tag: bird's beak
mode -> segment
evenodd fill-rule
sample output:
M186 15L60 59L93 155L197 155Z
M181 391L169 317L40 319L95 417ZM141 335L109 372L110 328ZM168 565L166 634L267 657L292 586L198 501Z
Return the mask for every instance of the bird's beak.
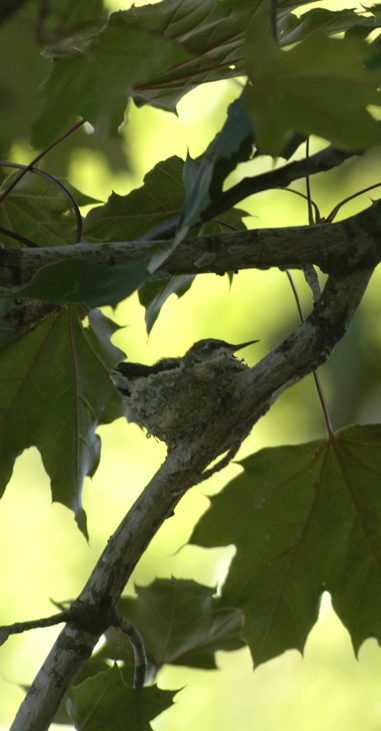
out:
M242 344L236 345L231 345L229 349L234 353L240 349L241 349L255 343L259 342L259 340L252 340L254 341L249 341Z

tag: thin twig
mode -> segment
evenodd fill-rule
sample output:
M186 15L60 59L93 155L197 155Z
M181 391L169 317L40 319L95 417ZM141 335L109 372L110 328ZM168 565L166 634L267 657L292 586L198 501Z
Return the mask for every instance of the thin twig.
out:
M367 187L347 197L334 207L330 213L327 217L327 222L332 222L336 216L338 212L343 205L366 192L367 192L381 185L381 183L377 183Z
M274 170L251 177L246 177L238 183L222 193L218 200L212 203L203 213L201 217L201 222L208 221L218 216L246 198L259 192L275 188L286 188L295 180L321 172L326 172L339 166L352 157L362 155L365 151L344 151L332 147L328 147L307 159L294 161ZM162 222L141 236L139 240L143 241L164 240L171 239L175 234L181 216Z
M43 628L53 626L70 620L70 610L66 610L50 617L43 618L22 622L18 622L8 626L0 626L0 646L5 643L9 636L14 634L18 634L38 628Z
M1 195L0 193L0 203L4 200L18 183L26 174L29 171L34 167L37 162L56 146L85 123L86 120L83 119L75 125L63 135L52 143L40 153L26 166L23 169L20 173L15 179Z
M7 167L16 168L24 170L27 168L26 172L31 172L43 177L53 184L66 196L70 203L76 218L77 228L77 232L76 243L80 243L82 240L83 223L81 214L78 206L74 198L66 187L57 179L53 176L36 168L16 163L12 163L4 161L0 161L0 165L3 167ZM7 189L6 194L8 195L11 185ZM19 175L17 182L21 179ZM0 197L0 202L2 202L1 195ZM34 246L38 246L35 243Z
M32 248L39 248L38 244L35 243L29 239L21 235L2 227L0 227L0 233L2 233L20 242L25 244L27 247Z
M334 433L332 424L327 405L321 385L320 380L315 370L312 374L314 378L319 398L322 408L327 431L329 437L331 438ZM305 318L302 306L296 286L293 278L291 273L287 268L286 273L288 278L296 301L297 307L302 324L305 322Z
M318 207L313 203L311 193L310 180L310 176L306 174L306 186L308 209L308 221L310 226L317 222L320 218L320 213ZM308 160L310 156L309 151L309 139L307 136L306 143L306 157ZM315 216L314 218L313 205L315 208Z
M119 617L120 621L116 625L129 639L133 649L135 661L134 684L135 689L143 687L145 680L147 668L147 659L143 637L133 623L131 623L126 617Z

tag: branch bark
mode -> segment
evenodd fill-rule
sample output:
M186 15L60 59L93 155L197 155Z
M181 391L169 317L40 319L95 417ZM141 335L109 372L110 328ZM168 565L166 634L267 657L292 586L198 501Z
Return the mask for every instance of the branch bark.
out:
M326 172L339 166L352 157L362 155L365 151L343 151L330 146L309 157L289 163L268 172L253 176L244 178L238 183L222 193L218 200L213 202L203 213L201 218L203 222L214 218L248 197L255 194L266 190L280 188L287 188L293 181L310 176L320 172ZM174 238L181 216L177 216L172 219L161 223L140 237L140 241L149 241Z
M216 424L193 443L179 446L169 451L167 459L139 497L110 540L87 583L74 605L78 618L76 622L65 626L35 679L11 727L11 731L45 731L49 726L62 699L72 685L79 670L90 656L98 638L113 620L118 600L131 573L153 537L187 490L195 484L203 480L206 468L232 441L233 430L239 443L280 394L284 390L326 361L335 344L345 333L362 298L373 269L362 267L358 270L329 277L323 295L306 321L279 346L253 368L238 373L234 391L229 396L229 414L224 422Z
M381 229L381 201L376 201L367 209L352 217L337 223L321 223L316 225L267 229L258 229L186 239L178 245L161 267L154 272L151 279L164 279L174 275L187 274L214 273L221 275L227 272L253 268L262 269L273 267L302 269L308 264L314 264L329 275L362 268L375 267L381 259L380 233ZM8 289L26 284L38 270L46 265L73 258L80 258L105 267L111 267L151 257L154 247L167 242L151 242L136 241L123 243L90 244L86 243L68 246L34 249L18 249L0 248L0 286Z
M374 267L381 259L380 239L381 201L361 213L340 223L273 229L262 229L184 240L152 276L155 280L181 274L217 273L248 268L302 268L313 263L330 275L322 296L307 320L277 348L253 368L237 374L232 392L228 394L229 406L226 419L218 420L191 443L181 444L169 451L166 461L143 491L110 540L83 590L71 608L71 622L66 624L36 677L11 727L11 731L44 731L49 728L60 703L74 682L77 674L91 654L98 639L115 620L117 604L130 575L155 534L188 489L225 465L256 422L269 408L281 392L313 370L327 359L337 341L343 336L362 297ZM150 257L157 245L165 242L169 228L161 241L153 241L151 235L134 242L77 245L43 249L0 249L0 286L8 290L26 284L38 270L47 265L70 258L83 258L104 267L110 267ZM329 169L343 161L345 154L330 149L309 160L290 164L279 170L242 182L222 196L219 210L208 211L208 219L255 192L274 186L286 187L292 179L321 170L325 162ZM210 470L208 465L228 450L228 455Z

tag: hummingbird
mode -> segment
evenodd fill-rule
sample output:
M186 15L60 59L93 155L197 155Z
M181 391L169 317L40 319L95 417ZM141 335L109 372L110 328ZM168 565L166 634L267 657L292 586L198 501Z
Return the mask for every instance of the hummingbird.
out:
M198 341L192 345L190 349L181 357L170 357L161 359L151 366L132 362L120 362L111 373L112 379L119 392L126 396L130 396L130 391L128 387L128 382L158 374L162 372L179 368L183 363L185 367L190 367L197 363L202 363L216 358L223 355L230 355L234 357L234 353L243 348L260 341L256 340L248 341L237 345L229 343L223 340L209 338Z

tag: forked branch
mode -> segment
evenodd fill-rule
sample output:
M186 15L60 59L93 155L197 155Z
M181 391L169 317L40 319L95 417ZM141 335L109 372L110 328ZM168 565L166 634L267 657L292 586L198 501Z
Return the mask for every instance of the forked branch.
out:
M231 444L232 429L238 446L259 418L265 413L281 392L326 361L334 346L345 333L360 302L372 273L372 268L357 271L334 278L329 278L322 296L307 320L280 345L253 368L238 373L233 401L236 405L223 423L208 431L207 437L198 437L196 442L180 445L170 450L164 463L138 498L109 541L86 585L73 606L82 620L65 626L35 679L11 727L11 731L44 731L49 728L59 704L74 682L77 674L90 655L99 637L114 620L117 604L131 573L157 531L189 488L206 478L208 465L223 452L226 443ZM86 615L92 618L91 625L86 625Z

